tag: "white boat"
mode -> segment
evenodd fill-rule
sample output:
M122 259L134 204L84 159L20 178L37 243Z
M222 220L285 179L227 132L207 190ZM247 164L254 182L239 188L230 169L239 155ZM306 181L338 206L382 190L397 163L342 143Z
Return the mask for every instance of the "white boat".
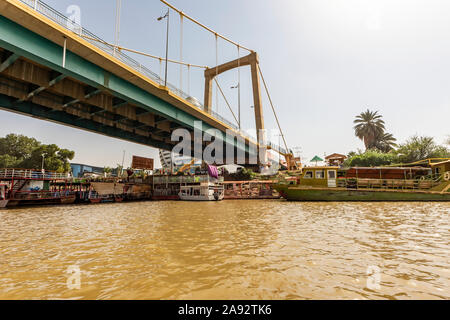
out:
M187 201L222 201L224 198L224 187L222 184L212 183L200 183L202 184L196 185L181 186L179 196L180 200Z

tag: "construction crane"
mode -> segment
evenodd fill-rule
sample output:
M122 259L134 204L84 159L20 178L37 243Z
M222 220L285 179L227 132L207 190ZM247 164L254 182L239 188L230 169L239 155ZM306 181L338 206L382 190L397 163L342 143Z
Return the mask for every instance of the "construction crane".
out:
M184 173L192 167L195 163L196 159L194 158L193 158L190 163L188 163L182 166L178 171L178 173Z

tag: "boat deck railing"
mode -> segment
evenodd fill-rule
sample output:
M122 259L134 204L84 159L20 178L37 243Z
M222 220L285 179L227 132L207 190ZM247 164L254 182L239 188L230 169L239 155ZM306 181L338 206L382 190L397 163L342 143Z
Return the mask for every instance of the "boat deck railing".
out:
M9 180L14 179L18 180L22 179L31 180L68 180L67 174L45 171L45 172L28 169L0 169L0 179L5 179Z
M399 179L375 179L353 178L339 178L337 181L337 187L352 189L386 189L409 190L429 190L441 184L441 181L430 179L407 179L403 180Z
M13 200L38 200L59 199L74 196L76 192L70 191L18 191L20 192L16 192L12 195Z

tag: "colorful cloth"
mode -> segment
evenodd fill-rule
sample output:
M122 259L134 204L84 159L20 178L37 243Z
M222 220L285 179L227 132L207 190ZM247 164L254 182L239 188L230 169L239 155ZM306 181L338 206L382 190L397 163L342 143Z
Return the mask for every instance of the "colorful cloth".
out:
M219 175L217 167L209 165L208 166L208 174L212 177L218 179L219 177Z

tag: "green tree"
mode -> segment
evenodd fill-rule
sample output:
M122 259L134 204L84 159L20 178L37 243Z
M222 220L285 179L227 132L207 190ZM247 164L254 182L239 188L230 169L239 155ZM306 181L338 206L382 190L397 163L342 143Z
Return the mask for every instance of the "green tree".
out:
M425 136L419 136L415 135L407 140L403 145L402 143L395 152L397 155L401 163L410 163L431 158L443 158L450 157L450 150L444 146L438 145L434 140L434 138Z
M18 168L21 161L19 160L15 157L8 154L4 154L0 155L0 168Z
M386 153L373 149L362 152L351 152L348 158L344 164L344 166L349 167L372 167L390 165L398 162L398 157L393 153Z
M71 169L69 161L74 159L75 155L75 152L71 150L65 149L59 149L59 152L58 150L57 155L58 159L62 161L62 168L65 173L70 172Z
M396 139L393 135L389 133L383 132L383 133L377 136L373 144L371 147L386 153L392 151L395 147L399 146L396 143Z
M111 175L112 171L113 171L112 168L108 167L104 167L103 172L107 176Z
M70 172L70 165L69 161L73 159L75 155L74 151L59 148L58 146L53 144L49 145L44 145L35 139L21 135L9 134L5 137L0 139L0 167L10 168L14 167L18 168L33 169L40 170L42 166L43 154L44 156L44 169L52 171L63 172Z
M23 135L9 134L3 138L0 138L0 155L6 155L13 158L17 159L19 161L31 157L32 152L42 144L35 139L27 137Z
M70 167L69 160L73 160L75 153L66 149L60 149L55 143L50 145L42 145L35 149L31 154L30 158L26 159L19 165L23 168L32 169L40 169L42 165L42 161L44 160L44 169L46 170L60 172L70 172Z
M364 142L366 149L367 150L375 146L376 138L382 136L385 130L385 123L382 119L382 115L378 114L378 111L373 112L373 111L368 110L355 117L354 124L355 135Z

